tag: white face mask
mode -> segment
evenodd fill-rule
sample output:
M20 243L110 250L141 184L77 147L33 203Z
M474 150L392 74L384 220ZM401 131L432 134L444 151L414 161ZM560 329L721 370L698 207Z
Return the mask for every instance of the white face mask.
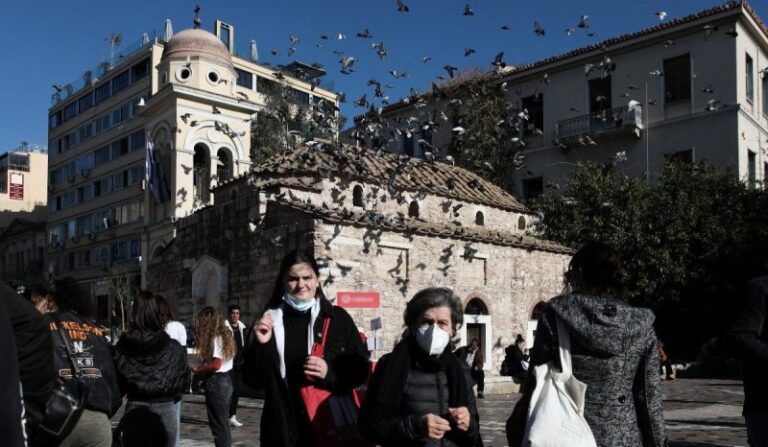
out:
M294 309L300 312L306 312L314 306L315 302L315 298L307 300L302 300L286 292L283 297L283 301Z
M429 325L425 324L417 329L416 334L415 332L416 341L420 348L431 355L439 355L444 351L450 340L450 334L439 327L435 324Z

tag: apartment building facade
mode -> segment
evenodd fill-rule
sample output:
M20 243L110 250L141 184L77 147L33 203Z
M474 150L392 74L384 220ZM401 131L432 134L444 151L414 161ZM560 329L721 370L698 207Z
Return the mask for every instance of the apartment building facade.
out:
M297 101L312 104L322 100L337 104L335 94L250 60L234 55L233 27L216 20L216 34L198 28L182 30L167 41L146 36L132 46L127 46L114 64L101 64L97 70L85 72L78 86L67 85L55 94L54 104L49 111L49 168L47 254L48 269L53 276L71 275L88 287L99 309L100 318L107 318L116 278L129 276L131 286L141 284L148 258L161 247L167 246L174 238L173 221L214 203L208 188L246 172L251 164L251 123L265 107L265 87L283 85Z
M664 169L665 161L671 158L687 161L708 160L715 165L730 168L741 178L754 185L768 177L768 28L746 2L730 2L720 6L558 55L534 63L484 75L489 83L504 86L506 99L528 115L519 135L525 143L524 168L513 172L517 196L525 200L540 194L548 183L565 184L577 161L589 160L613 164L630 176L648 176L651 181ZM409 98L384 108L382 116L389 126L399 128L412 116L413 132L403 132L388 144L388 150L418 155L422 150L417 143L422 138L445 152L453 137L451 122L441 122L439 128L431 126L418 127L433 116L434 110L446 108L448 100L438 100L428 94L421 98Z
M44 146L31 145L26 144L0 155L0 230L8 226L16 219L24 219L28 221L43 221L46 217L47 183L47 175L48 157Z

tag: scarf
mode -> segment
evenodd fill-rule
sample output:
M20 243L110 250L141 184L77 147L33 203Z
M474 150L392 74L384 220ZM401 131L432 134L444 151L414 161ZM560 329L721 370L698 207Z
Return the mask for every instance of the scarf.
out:
M276 308L267 310L265 313L271 315L273 322L273 336L275 339L280 365L280 371L282 379L286 379L286 370L284 358L285 338L285 329L283 325L283 304ZM311 313L309 325L307 345L307 355L309 355L314 341L313 330L316 319L320 311L320 303L321 299L316 299L314 305L310 311Z
M447 377L449 392L449 406L453 408L464 406L468 407L469 397L463 367L450 350L450 344L439 357L435 358L429 355L419 348L413 336L409 335L396 346L390 355L387 364L380 377L378 390L374 390L375 397L372 401L378 404L374 411L379 412L379 417L386 418L399 414L400 408L408 374L414 362L420 366L422 370L434 372L444 369Z

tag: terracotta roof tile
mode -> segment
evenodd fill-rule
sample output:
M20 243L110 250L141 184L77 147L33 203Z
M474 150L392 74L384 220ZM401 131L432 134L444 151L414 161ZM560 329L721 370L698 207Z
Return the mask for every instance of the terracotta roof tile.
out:
M530 211L510 194L466 169L440 162L428 162L423 159L354 147L325 145L319 148L301 147L294 150L284 152L254 167L252 171L254 181L266 181L279 178L292 179L303 176L305 184L312 176L318 183L325 178L339 178L380 185L387 188L393 193L397 191L424 192L435 195L494 207L506 210L529 213Z

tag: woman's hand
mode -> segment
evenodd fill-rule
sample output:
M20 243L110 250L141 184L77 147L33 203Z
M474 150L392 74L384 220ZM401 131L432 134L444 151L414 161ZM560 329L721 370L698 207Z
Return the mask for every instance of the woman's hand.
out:
M422 422L424 425L426 434L430 439L439 440L443 438L446 432L451 430L449 421L446 420L439 416L430 413L422 416Z
M273 331L273 319L269 314L265 314L264 316L255 323L254 323L252 332L255 336L257 340L260 344L266 344L271 339Z
M304 363L304 371L306 375L319 378L324 380L328 371L328 366L326 362L323 358L314 356L308 356Z
M454 420L456 424L458 429L465 432L469 429L471 421L471 416L467 407L463 406L456 408L448 408L449 416Z

